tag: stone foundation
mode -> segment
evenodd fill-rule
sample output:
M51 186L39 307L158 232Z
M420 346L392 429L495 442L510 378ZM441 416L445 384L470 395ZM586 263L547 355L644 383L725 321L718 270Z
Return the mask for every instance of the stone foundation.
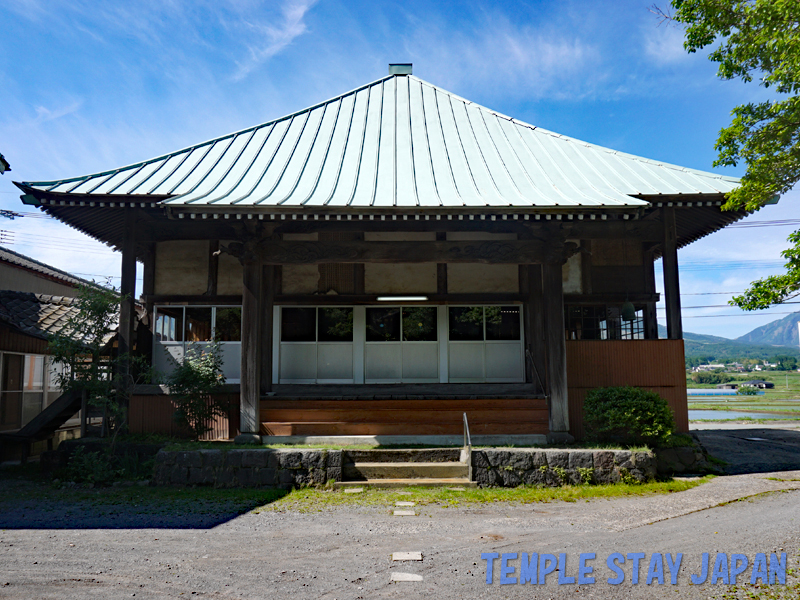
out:
M521 485L557 486L567 484L592 483L614 483L627 481L646 482L656 477L656 458L652 453L615 450L557 450L535 449L482 449L472 451L473 478L480 487L515 487Z
M338 450L246 449L220 450L213 449L193 451L160 451L156 456L154 479L155 485L201 485L219 487L269 487L287 489L309 485L321 485L331 480L342 481L342 452Z

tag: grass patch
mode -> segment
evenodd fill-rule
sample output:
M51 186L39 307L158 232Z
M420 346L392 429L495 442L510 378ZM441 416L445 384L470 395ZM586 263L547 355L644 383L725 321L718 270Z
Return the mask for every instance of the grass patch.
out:
M714 476L706 476L698 479L683 479L639 484L573 485L551 488L524 486L513 488L478 488L455 491L439 488L410 487L402 489L367 489L357 494L346 494L340 489L308 489L296 490L270 504L257 510L316 512L339 506L382 506L391 507L396 500L412 500L418 504L440 507L454 507L466 505L503 502L520 504L545 503L557 501L574 502L596 498L606 498L674 493L689 490L710 480ZM411 491L412 495L399 494L398 491Z

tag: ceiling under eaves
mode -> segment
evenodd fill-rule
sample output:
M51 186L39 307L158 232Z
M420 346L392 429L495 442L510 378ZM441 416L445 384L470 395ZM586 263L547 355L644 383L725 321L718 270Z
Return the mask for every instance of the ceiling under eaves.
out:
M414 208L630 208L649 205L635 196L719 194L729 192L739 184L737 179L667 164L600 147L529 125L468 101L413 76L393 75L292 115L137 164L105 172L66 180L22 184L30 190L84 196L168 196L163 205L209 207L241 206L245 207Z

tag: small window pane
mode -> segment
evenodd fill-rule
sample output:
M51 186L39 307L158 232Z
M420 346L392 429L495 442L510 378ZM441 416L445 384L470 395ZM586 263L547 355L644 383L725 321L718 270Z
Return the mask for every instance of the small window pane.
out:
M366 308L366 315L367 328L366 335L366 341L370 342L379 341L400 341L400 327L401 311L399 307L389 308L380 308Z
M319 308L318 319L318 341L328 341L353 342L353 308Z
M316 308L282 308L281 341L286 342L312 342L316 341Z
M43 389L44 369L44 356L26 355L24 362L24 384L23 389L26 391L40 391Z
M2 384L0 390L5 391L21 391L23 388L23 372L24 356L16 354L3 354Z
M404 307L402 311L403 341L437 341L437 307Z
M170 307L158 307L157 312L155 333L157 341L168 342L183 341L183 307L178 307L174 308Z
M189 342L204 342L211 341L211 307L187 307L185 310L185 340Z
M451 307L449 310L449 337L450 341L483 341L483 307Z
M515 306L492 306L485 307L486 329L486 340L520 340L520 316L519 307Z
M218 307L216 311L215 334L216 338L220 341L227 342L241 342L241 307Z

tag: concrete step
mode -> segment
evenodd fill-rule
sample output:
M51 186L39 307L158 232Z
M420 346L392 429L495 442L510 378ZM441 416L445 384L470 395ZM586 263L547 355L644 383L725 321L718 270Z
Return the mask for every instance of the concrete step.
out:
M343 465L343 475L346 480L406 479L438 479L467 478L469 473L468 464L457 462L358 462Z
M476 488L477 484L465 478L422 478L418 479L374 479L363 481L354 481L336 482L334 488L362 487L385 488L426 487L453 487Z

